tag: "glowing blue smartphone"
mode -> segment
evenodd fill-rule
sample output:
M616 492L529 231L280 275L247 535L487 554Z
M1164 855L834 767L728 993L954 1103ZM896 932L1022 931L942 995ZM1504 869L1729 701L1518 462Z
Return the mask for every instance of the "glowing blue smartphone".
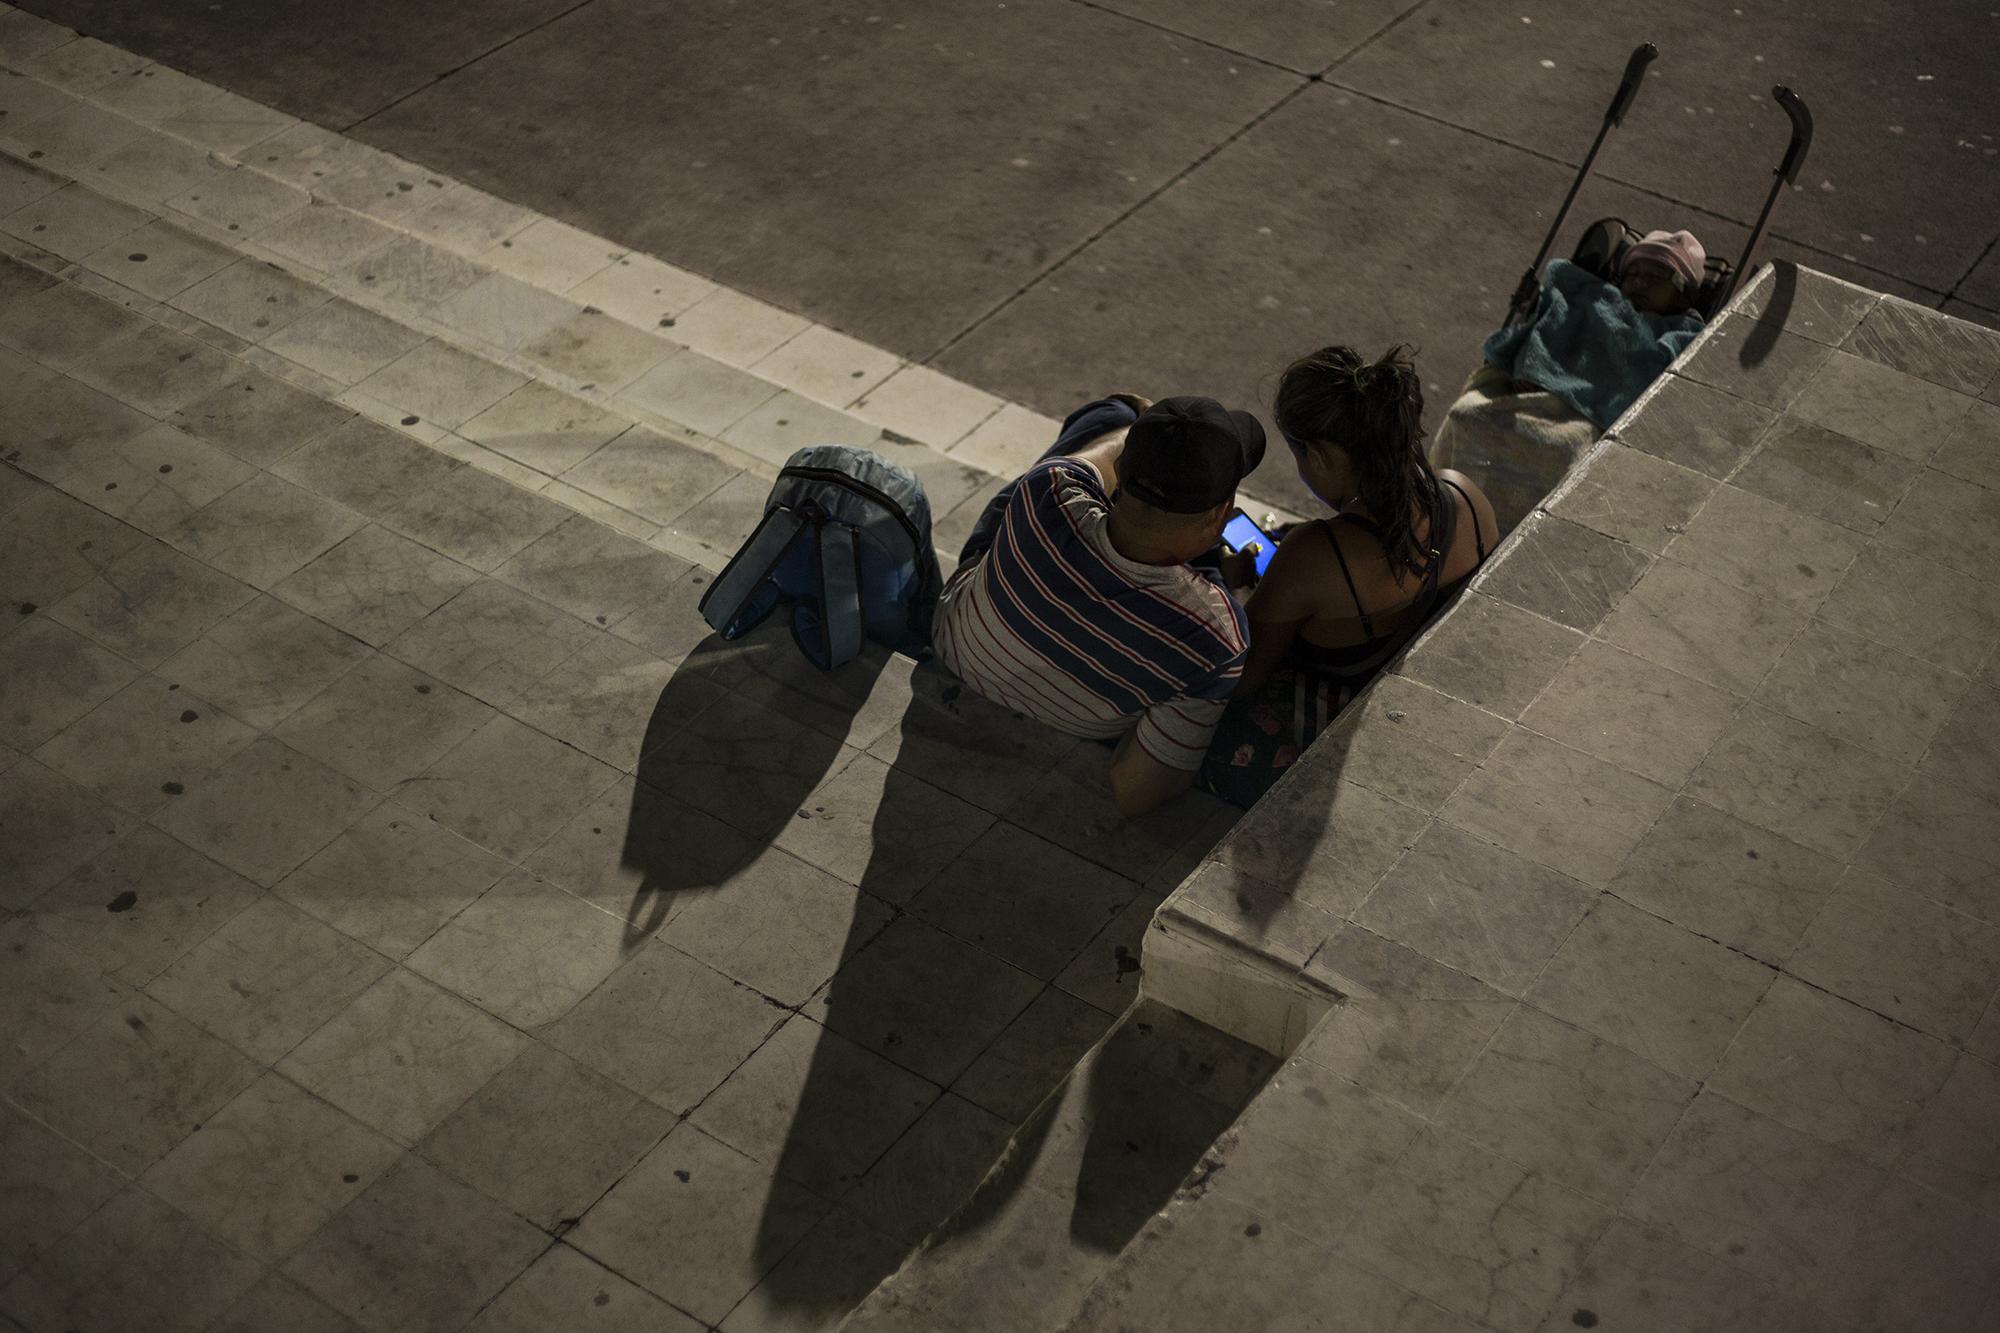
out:
M1264 575L1276 553L1276 542L1240 509L1226 523L1222 534L1225 544L1234 552L1240 552L1253 545L1259 547L1255 559L1255 568L1259 578Z

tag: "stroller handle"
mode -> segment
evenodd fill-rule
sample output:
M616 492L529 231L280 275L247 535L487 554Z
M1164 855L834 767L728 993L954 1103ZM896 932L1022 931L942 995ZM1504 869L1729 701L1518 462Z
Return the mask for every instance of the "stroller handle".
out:
M1803 100L1785 85L1773 87L1772 96L1789 117L1792 125L1792 137L1777 174L1788 184L1795 184L1797 175L1810 149L1813 136L1813 120L1810 112Z
M1606 125L1619 126L1637 95L1647 67L1659 54L1657 47L1651 42L1645 42L1636 47L1630 55L1619 88L1605 116Z

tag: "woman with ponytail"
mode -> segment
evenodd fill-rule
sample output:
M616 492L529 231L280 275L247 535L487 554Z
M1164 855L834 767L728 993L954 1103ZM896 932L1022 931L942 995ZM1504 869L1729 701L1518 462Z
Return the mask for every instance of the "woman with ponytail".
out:
M1457 472L1434 472L1426 457L1421 384L1407 348L1398 345L1372 364L1345 346L1330 346L1301 358L1284 371L1274 411L1303 483L1335 512L1331 517L1299 524L1286 535L1248 602L1252 641L1243 674L1202 773L1205 788L1245 807L1270 787L1306 746L1477 569L1499 537L1492 508L1475 483Z

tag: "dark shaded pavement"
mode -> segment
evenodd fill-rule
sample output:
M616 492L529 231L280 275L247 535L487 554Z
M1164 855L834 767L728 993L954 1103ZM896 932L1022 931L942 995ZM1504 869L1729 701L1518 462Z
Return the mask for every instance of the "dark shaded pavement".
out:
M1109 387L1258 399L1286 358L1328 340L1419 343L1437 414L1467 370L1584 150L1631 46L1650 38L1664 53L1573 220L1616 211L1643 225L1686 225L1732 255L1754 215L1788 130L1768 91L1782 80L1806 95L1820 123L1812 159L1778 216L1771 252L2000 325L2000 91L1982 67L2000 38L1989 0L1940 0L1917 11L1850 0L1650 7L1635 0L1547 3L1122 0L1018 0L982 7L918 0L836 8L797 0L500 0L470 8L434 0L363 0L338 7L250 0L167 7L134 0L28 0L27 8L433 166L1054 414Z

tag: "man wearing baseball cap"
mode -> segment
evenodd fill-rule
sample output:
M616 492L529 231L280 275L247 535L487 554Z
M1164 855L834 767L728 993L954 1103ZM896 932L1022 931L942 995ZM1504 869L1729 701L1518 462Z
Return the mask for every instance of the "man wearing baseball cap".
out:
M1265 432L1254 417L1200 396L1148 401L1123 395L1090 403L1068 417L1056 443L1035 466L997 494L977 523L941 596L933 641L940 663L979 693L1069 734L1117 744L1109 771L1113 796L1128 816L1149 810L1191 784L1240 673L1249 638L1244 612L1219 578L1188 563L1214 550L1233 505L1236 487L1263 456Z

